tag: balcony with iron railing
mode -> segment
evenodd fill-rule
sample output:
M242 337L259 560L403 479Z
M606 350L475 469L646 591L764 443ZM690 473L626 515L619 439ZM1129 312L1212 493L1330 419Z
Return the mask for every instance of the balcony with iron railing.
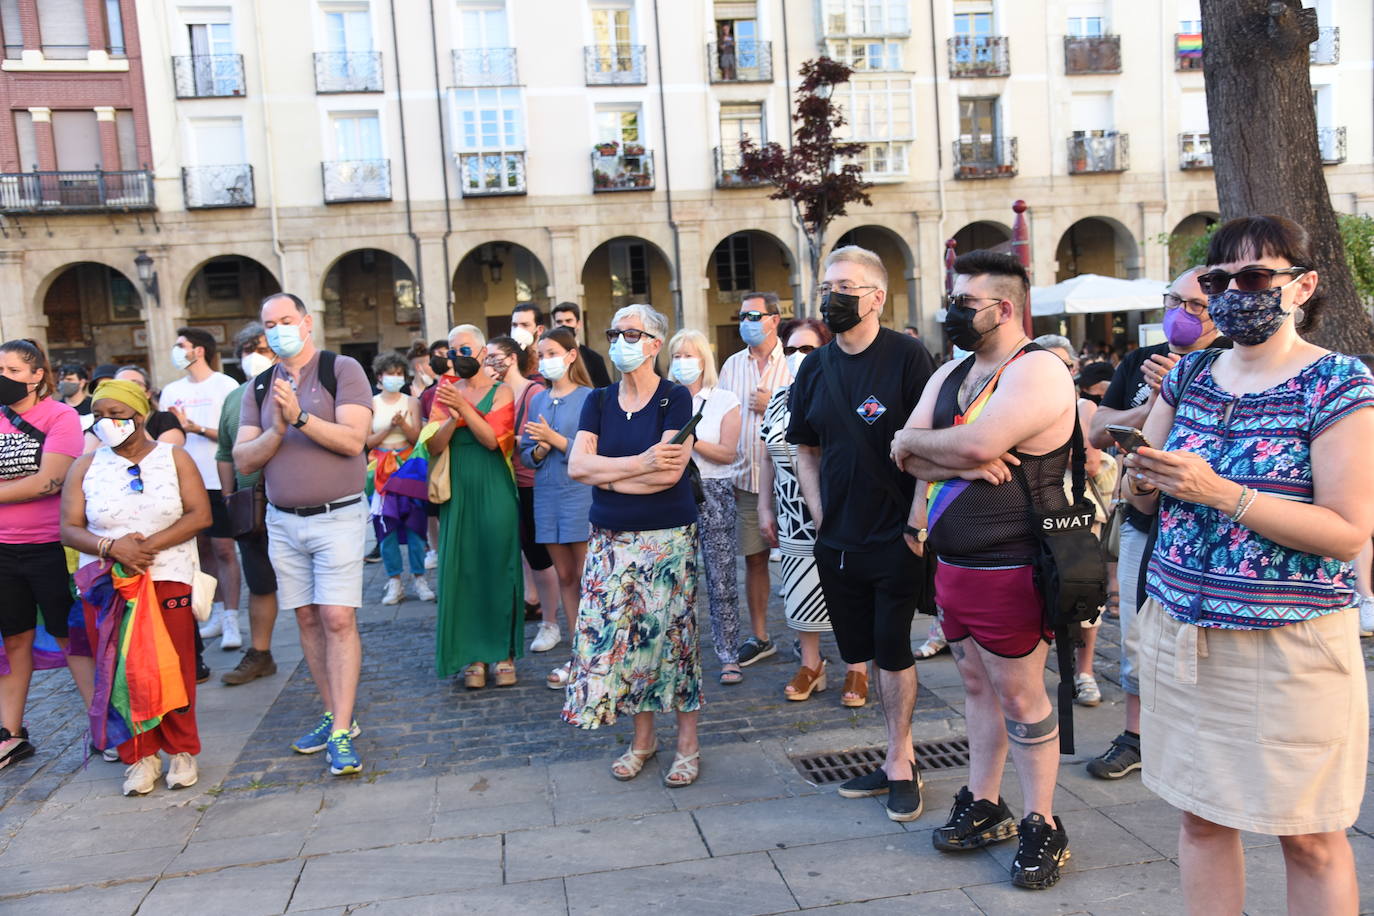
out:
M463 196L470 197L521 195L526 193L525 152L467 152L456 154L460 178L460 188Z
M708 61L711 83L771 82L773 78L771 50L771 41L740 40L732 42L712 42L707 45Z
M224 55L196 55L176 56L172 58L176 97L180 99L201 98L238 97L245 94L244 68L242 54Z
M1016 177L1018 170L1018 158L1017 139L1013 137L980 137L972 139L953 141L955 179L967 180Z
M594 150L591 155L593 186L594 192L649 190L654 189L653 154L637 144L628 143L611 154L600 149Z
M948 39L949 69L951 78L1001 77L1009 75L1009 38L1005 36L956 36Z
M321 94L383 92L383 73L381 52L367 51L363 52L315 52L314 57L316 93Z
M461 87L499 86L514 86L519 85L516 48L480 48L476 49L456 49L452 51L452 61L455 85Z
M107 171L95 169L88 171L38 171L0 174L0 211L8 213L74 213L143 211L155 209L152 174L150 170Z
M1340 59L1340 27L1321 27L1317 40L1310 45L1309 56L1310 64L1318 65L1337 64Z
M1129 168L1129 147L1127 134L1112 130L1108 131L1079 132L1068 139L1068 151L1069 173L1074 175L1085 174L1122 172Z
M185 205L189 209L203 209L249 207L255 206L253 175L253 167L247 164L237 165L217 165L182 167L182 181Z
M1175 59L1176 71L1201 71L1203 67L1203 38L1201 32L1195 33L1175 33Z
M715 163L716 185L717 189L736 189L745 188L768 187L771 183L763 179L744 178L739 175L740 155L737 147L733 150L727 151L718 146L715 150Z
M647 85L647 73L645 57L645 47L641 45L598 45L584 47L585 85Z
M1179 135L1179 169L1184 170L1205 170L1214 168L1209 134L1205 132L1186 132Z
M392 199L390 161L385 159L322 161L322 173L324 202L328 204L337 203L388 201Z
M1119 35L1102 35L1100 36L1064 36L1065 73L1069 75L1121 73L1121 41Z
M1347 156L1346 127L1319 127L1317 131L1321 160L1324 165L1332 165L1345 163Z

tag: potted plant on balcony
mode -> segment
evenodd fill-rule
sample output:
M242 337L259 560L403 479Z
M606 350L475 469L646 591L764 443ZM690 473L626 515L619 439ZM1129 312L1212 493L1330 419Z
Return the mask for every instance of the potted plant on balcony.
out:
M652 176L647 173L640 173L633 176L633 183L635 187L644 188L652 187Z
M597 154L604 157L612 157L617 155L619 150L619 144L614 141L605 141L595 145L594 149Z
M601 189L609 188L611 185L611 178L608 173L597 168L593 173L594 187Z
M633 157L636 156L643 156L645 152L645 147L641 144L627 142L624 147L624 155Z

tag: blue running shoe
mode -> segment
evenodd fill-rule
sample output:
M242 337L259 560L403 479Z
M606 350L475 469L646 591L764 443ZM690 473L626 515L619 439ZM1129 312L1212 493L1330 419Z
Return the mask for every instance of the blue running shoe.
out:
M330 774L337 776L358 773L361 768L361 760L353 748L349 734L345 730L340 729L333 732L328 739L326 751Z
M329 739L334 730L334 718L332 713L327 712L323 714L318 724L310 731L294 741L291 746L295 752L305 754L312 754L325 749ZM359 736L361 731L356 719L351 724L348 737L355 738Z

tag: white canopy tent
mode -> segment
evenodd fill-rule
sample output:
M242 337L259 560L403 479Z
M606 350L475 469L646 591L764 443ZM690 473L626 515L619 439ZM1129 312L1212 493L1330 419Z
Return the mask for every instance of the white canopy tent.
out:
M1168 287L1167 283L1146 279L1128 280L1092 274L1083 274L1051 286L1033 287L1030 293L1033 317L1047 317L1068 314L1082 314L1149 310L1162 308L1162 295Z

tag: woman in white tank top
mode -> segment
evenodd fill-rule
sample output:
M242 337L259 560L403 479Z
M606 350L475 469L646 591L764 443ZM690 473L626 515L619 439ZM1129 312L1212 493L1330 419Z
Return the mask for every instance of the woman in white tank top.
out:
M435 595L425 578L424 558L427 546L425 537L413 529L395 522L395 505L391 507L391 518L383 525L387 500L397 499L384 493L385 483L391 472L398 468L418 438L422 426L418 399L404 392L408 363L394 351L378 355L372 367L382 391L373 397L373 420L366 443L374 466L374 488L370 506L375 528L379 536L379 552L388 578L382 598L382 605L398 605L404 596L401 544L405 543L410 554L412 591L420 600L433 600Z

